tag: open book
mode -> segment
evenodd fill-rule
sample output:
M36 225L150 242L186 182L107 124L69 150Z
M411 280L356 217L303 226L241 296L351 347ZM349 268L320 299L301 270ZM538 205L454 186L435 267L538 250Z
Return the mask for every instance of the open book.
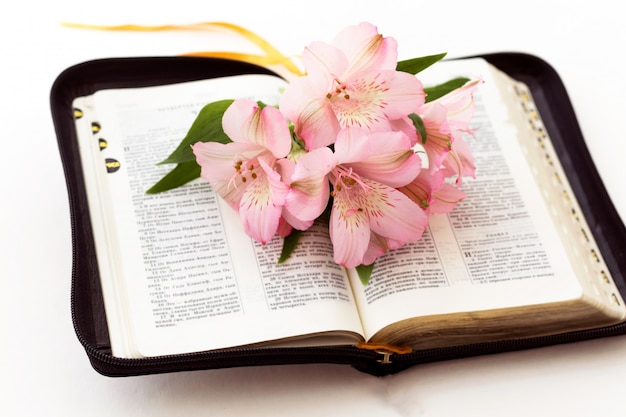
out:
M278 238L263 246L246 237L238 217L203 181L197 180L172 191L149 196L145 191L173 167L156 165L176 147L204 104L220 99L246 97L275 104L285 81L268 75L243 75L154 87L102 90L74 101L77 133L112 351L117 358L139 358L242 347L279 346L319 346L373 344L416 350L539 336L610 325L626 320L626 307L590 232L526 87L479 59L440 62L419 75L426 86L458 76L484 79L476 93L475 138L468 138L476 158L476 178L463 181L467 197L450 215L435 215L421 241L390 252L376 261L370 283L363 287L356 273L334 264L327 226L320 222L304 234L300 244L287 263L276 264L283 242Z

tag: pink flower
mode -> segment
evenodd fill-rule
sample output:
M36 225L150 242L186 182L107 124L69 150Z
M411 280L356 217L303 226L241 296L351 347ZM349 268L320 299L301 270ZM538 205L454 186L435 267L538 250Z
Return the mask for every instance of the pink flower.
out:
M421 162L410 148L410 140L400 132L388 133L385 142L375 135L366 135L365 131L357 128L350 128L340 133L335 144L335 154L337 165L329 174L333 189L333 201L330 225L330 235L333 243L335 262L348 267L371 264L379 256L391 249L395 249L409 242L419 240L426 226L427 217L423 210L395 187L406 185L420 172Z
M465 197L465 193L452 184L446 183L443 171L440 170L432 173L427 169L423 169L413 181L398 189L423 209L428 214L450 213Z
M430 174L433 175L441 169L444 159L452 149L452 143L454 139L450 131L447 118L448 111L444 105L436 102L426 104L420 111L426 134L426 141L422 140L421 143L428 157Z
M283 216L295 229L306 230L319 217L326 208L330 195L330 187L327 175L335 166L334 156L330 148L323 147L304 154L295 162L288 159L279 160L280 171L284 181L289 184L290 189L287 195L283 212Z
M429 214L443 214L452 212L456 207L466 196L464 192L453 185L448 183L442 183L440 188L432 191L432 201L428 211Z
M225 112L222 121L224 132L234 141L227 144L212 142L197 142L192 148L198 163L201 167L201 176L210 183L214 190L234 209L239 212L246 233L259 242L266 243L275 235L281 222L281 215L289 187L281 181L281 176L274 169L277 160L286 156L291 149L291 135L286 121L277 109L269 106L261 110L255 102L245 99L234 102Z
M463 138L465 133L472 133L469 127L470 122L475 110L473 95L474 90L481 81L475 80L431 102L424 104L419 112L422 116L427 133L427 138L423 145L429 157L430 169L431 173L438 169L443 168L447 175L457 175L457 183L461 183L463 177L474 177L475 173L474 158L468 145Z
M421 82L414 75L396 71L397 45L394 39L381 37L374 25L363 23L357 26L350 26L338 34L331 44L320 42L311 43L303 52L303 63L309 75L292 80L286 89L280 101L281 111L295 124L295 132L305 141L307 150L332 144L341 128L355 126L370 130L386 130L389 121L401 118L417 111L424 101L425 96Z

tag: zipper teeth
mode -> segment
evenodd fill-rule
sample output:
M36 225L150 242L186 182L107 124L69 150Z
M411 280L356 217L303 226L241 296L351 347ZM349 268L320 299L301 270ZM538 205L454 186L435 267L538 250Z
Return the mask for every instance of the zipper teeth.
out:
M133 368L143 367L143 371L159 372L157 368L150 370L145 368L155 367L161 365L167 365L206 361L208 363L222 359L249 359L257 357L279 356L283 358L292 357L310 358L313 354L321 359L319 363L326 362L321 360L335 359L344 358L347 365L359 359L368 362L379 358L380 354L370 351L365 351L352 347L315 347L293 348L251 348L231 349L216 351L211 351L141 358L119 358L100 351L88 343L81 333L77 332L78 338L83 345L89 357L96 360L102 364ZM281 364L281 362L268 361L268 364ZM304 361L292 362L295 363L305 363ZM252 361L246 363L253 365Z

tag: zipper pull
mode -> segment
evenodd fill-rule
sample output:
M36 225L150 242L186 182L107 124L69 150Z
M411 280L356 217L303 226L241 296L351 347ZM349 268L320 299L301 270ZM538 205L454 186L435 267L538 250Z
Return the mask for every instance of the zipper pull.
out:
M392 363L391 359L391 355L395 353L390 351L384 350L375 350L375 352L381 355L382 355L382 359L378 359L377 362L381 364L390 364Z
M373 351L378 354L379 354L383 357L377 360L378 363L385 364L392 364L391 356L395 354L406 354L412 352L412 348L408 347L402 347L383 344L371 343L359 343L355 347L362 349Z

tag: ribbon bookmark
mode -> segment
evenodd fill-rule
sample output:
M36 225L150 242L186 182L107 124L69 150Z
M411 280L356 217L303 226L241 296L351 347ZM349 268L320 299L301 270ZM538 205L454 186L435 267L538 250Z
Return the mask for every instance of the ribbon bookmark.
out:
M227 30L236 33L259 47L264 53L263 55L243 53L227 51L207 51L195 52L180 54L183 56L190 56L211 57L238 60L265 67L278 73L284 76L301 76L305 74L295 65L291 59L280 52L264 39L256 34L240 26L231 23L223 22L204 22L200 23L185 25L169 25L147 26L130 24L114 26L82 24L78 23L63 23L63 26L72 28L83 29L115 31L125 31L146 32L180 30L198 31Z

